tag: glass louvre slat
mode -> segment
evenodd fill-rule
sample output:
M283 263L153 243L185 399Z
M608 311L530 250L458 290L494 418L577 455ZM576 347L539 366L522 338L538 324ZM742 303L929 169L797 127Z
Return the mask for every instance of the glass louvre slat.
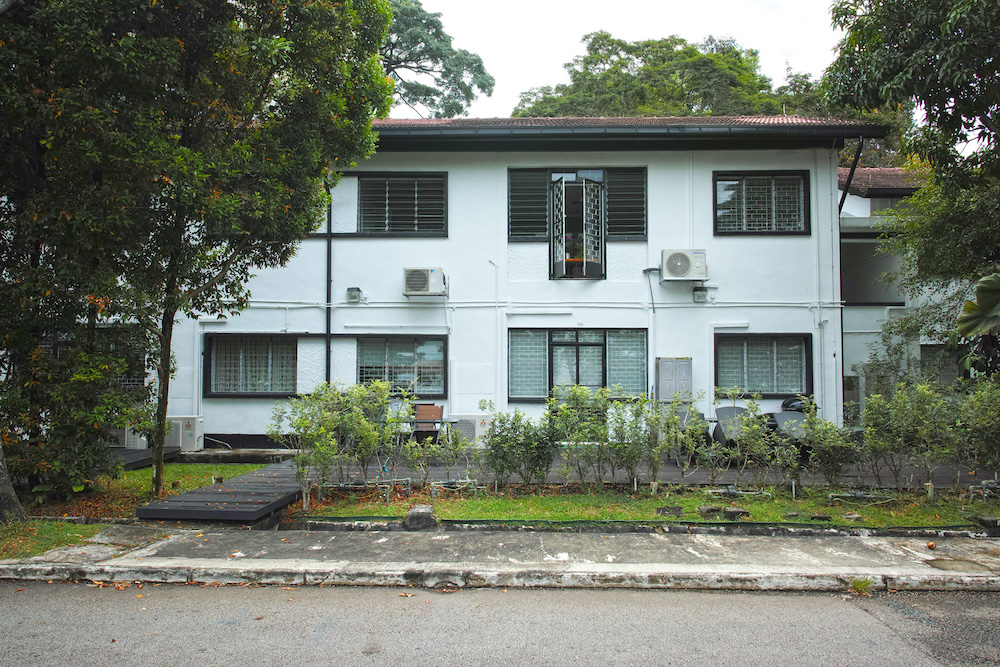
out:
M746 355L746 388L752 391L767 393L774 393L774 380L775 370L774 366L773 339L752 338L747 340L745 345Z
M737 339L725 338L718 341L717 352L717 384L722 389L728 389L734 387L738 387L742 389L746 387L743 340Z
M548 375L547 332L536 330L510 330L509 335L509 375L508 380L510 396L529 398L545 398L548 394Z
M576 346L557 346L553 347L552 354L553 376L553 386L577 384L577 371Z
M579 366L579 375L578 384L588 387L592 389L596 389L604 386L603 359L603 347L589 346L581 346L578 348Z
M438 394L444 393L444 346L443 341L423 341L416 344L416 389L417 393Z
M717 383L722 390L736 386L743 391L764 393L799 394L807 391L805 338L797 337L728 337L717 340Z
M622 330L620 331L609 331L607 337L607 385L613 387L617 385L621 386L625 395L641 395L645 393L646 387L646 332L641 330Z

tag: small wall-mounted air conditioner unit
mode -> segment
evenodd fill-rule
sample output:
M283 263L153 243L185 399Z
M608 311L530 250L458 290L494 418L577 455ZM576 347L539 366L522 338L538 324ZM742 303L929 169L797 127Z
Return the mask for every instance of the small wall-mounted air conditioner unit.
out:
M443 269L437 268L404 268L404 296L447 296L448 292L447 280Z
M148 449L148 443L146 438L133 430L126 428L120 428L111 430L111 447L122 447L128 449Z
M661 255L660 281L678 281L708 280L706 253L704 249L663 249Z
M200 451L204 449L204 416L168 416L167 421L172 425L165 438L165 447L180 447L182 451Z

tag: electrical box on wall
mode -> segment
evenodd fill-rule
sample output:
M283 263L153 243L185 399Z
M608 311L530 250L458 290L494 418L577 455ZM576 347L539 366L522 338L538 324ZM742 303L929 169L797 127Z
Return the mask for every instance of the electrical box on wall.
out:
M661 253L660 280L665 281L708 280L706 253L704 249L664 249Z
M692 358L663 358L656 358L656 398L661 401L668 402L672 400L675 395L680 394L683 401L691 401L693 397L692 390Z

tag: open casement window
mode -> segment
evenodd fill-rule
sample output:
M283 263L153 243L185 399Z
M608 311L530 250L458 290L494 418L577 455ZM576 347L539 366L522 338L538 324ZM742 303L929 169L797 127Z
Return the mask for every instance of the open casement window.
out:
M552 226L551 231L552 278L600 279L604 277L605 217L606 203L603 170L581 170L574 172L556 172L551 175Z

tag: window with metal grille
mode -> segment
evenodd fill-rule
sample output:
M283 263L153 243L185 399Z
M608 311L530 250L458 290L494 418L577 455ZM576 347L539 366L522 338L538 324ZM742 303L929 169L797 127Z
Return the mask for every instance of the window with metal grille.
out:
M210 382L208 394L262 394L289 395L296 393L297 373L297 338L285 336L278 337L258 336L235 336L223 335L210 338L207 348L210 359Z
M592 388L621 386L624 395L644 394L646 385L646 330L581 330L510 329L509 334L509 358L508 393L511 400L544 400L549 394L551 388L566 385L580 385Z
M421 174L366 174L358 176L359 220L358 231L362 233L381 234L397 236L445 236L447 232L447 175L443 173Z
M714 172L713 177L715 196L714 207L715 235L740 234L810 234L809 221L808 171L792 172L758 172L732 173Z
M716 362L715 367L716 386L722 389L736 387L746 393L758 393L765 397L781 397L812 393L811 362L811 337L807 334L769 335L716 334L715 345Z
M549 239L549 232L553 220L550 216L559 202L553 202L553 174L581 172L601 172L603 184L605 228L607 240L645 240L647 212L646 199L646 167L633 168L579 169L508 169L508 238L513 241L522 240L544 241Z
M443 397L445 393L445 338L385 337L365 337L358 339L358 383L379 380L389 382L394 390L403 390L425 397Z

